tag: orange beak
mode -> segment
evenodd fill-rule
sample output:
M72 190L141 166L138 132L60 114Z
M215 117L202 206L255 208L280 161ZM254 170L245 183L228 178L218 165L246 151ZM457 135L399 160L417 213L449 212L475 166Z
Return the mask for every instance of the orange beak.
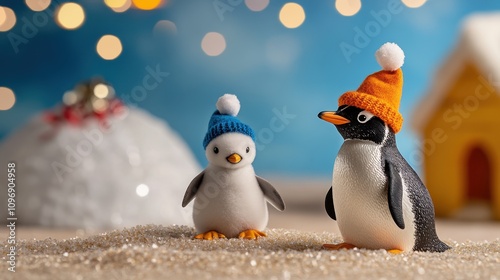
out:
M318 117L321 119L331 123L335 125L341 125L346 124L351 122L347 119L343 117L336 114L336 112L323 111L318 114Z
M242 158L239 154L235 153L232 154L225 159L232 164L236 164L239 163L242 159Z

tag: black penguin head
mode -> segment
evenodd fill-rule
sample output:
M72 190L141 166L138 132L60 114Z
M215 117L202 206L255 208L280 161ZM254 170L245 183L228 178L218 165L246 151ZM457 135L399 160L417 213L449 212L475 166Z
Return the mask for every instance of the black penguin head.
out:
M343 105L339 107L337 111L333 112L324 111L319 113L318 117L335 125L339 132L345 140L350 139L367 140L378 144L382 144L386 138L386 133L389 133L388 137L395 135L390 128L386 130L386 124L379 118L368 111L352 106Z

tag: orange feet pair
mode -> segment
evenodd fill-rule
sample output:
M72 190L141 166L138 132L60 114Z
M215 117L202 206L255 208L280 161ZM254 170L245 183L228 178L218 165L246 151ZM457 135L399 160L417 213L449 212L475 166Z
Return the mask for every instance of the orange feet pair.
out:
M352 249L357 247L353 245L348 243L340 243L338 244L325 244L321 247L324 249L329 250L338 250L345 249L347 250ZM397 249L391 249L386 251L392 254L400 254L404 251Z
M266 237L267 235L263 232L257 230L251 229L250 230L246 230L240 233L238 237L241 239L248 239L252 240L256 239L260 237ZM202 233L195 236L194 238L197 239L211 240L216 239L225 238L227 237L223 234L216 231L207 231L209 232Z

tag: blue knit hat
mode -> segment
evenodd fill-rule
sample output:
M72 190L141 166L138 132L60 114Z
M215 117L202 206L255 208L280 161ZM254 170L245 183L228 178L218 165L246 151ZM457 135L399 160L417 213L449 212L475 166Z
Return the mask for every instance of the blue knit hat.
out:
M255 133L251 127L243 123L236 117L240 109L240 103L237 97L231 94L225 94L219 98L216 104L217 109L212 115L208 125L208 130L203 141L203 147L206 148L213 139L225 133L235 132L244 134L250 137L255 141Z

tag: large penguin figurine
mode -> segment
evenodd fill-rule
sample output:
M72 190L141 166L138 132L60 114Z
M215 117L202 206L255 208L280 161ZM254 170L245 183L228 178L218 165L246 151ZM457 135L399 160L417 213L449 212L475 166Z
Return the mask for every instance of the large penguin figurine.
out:
M237 237L247 239L254 239L267 235L263 232L268 222L268 211L266 201L270 202L274 207L281 211L285 210L285 205L279 194L269 182L260 177L256 176L252 164L256 156L255 135L251 127L243 123L236 117L240 109L240 103L235 95L226 94L219 98L216 105L217 109L212 116L203 143L205 153L209 163L206 169L194 178L187 188L182 204L183 208L195 198L193 212L194 225L199 234L194 238L209 240L221 238L230 238Z
M369 75L357 90L344 93L339 99L339 107L336 112L319 112L319 118L334 124L344 140L334 164L332 185L325 199L325 207L329 216L336 221L345 243L323 245L327 249L349 249L354 247L372 249L385 249L393 253L412 250L419 251L442 252L450 248L438 238L435 228L433 204L428 191L416 173L401 155L396 145L395 135L402 127L403 119L398 110L402 92L403 78L401 67L404 62L404 53L395 43L385 43L376 53L376 58L383 70Z

